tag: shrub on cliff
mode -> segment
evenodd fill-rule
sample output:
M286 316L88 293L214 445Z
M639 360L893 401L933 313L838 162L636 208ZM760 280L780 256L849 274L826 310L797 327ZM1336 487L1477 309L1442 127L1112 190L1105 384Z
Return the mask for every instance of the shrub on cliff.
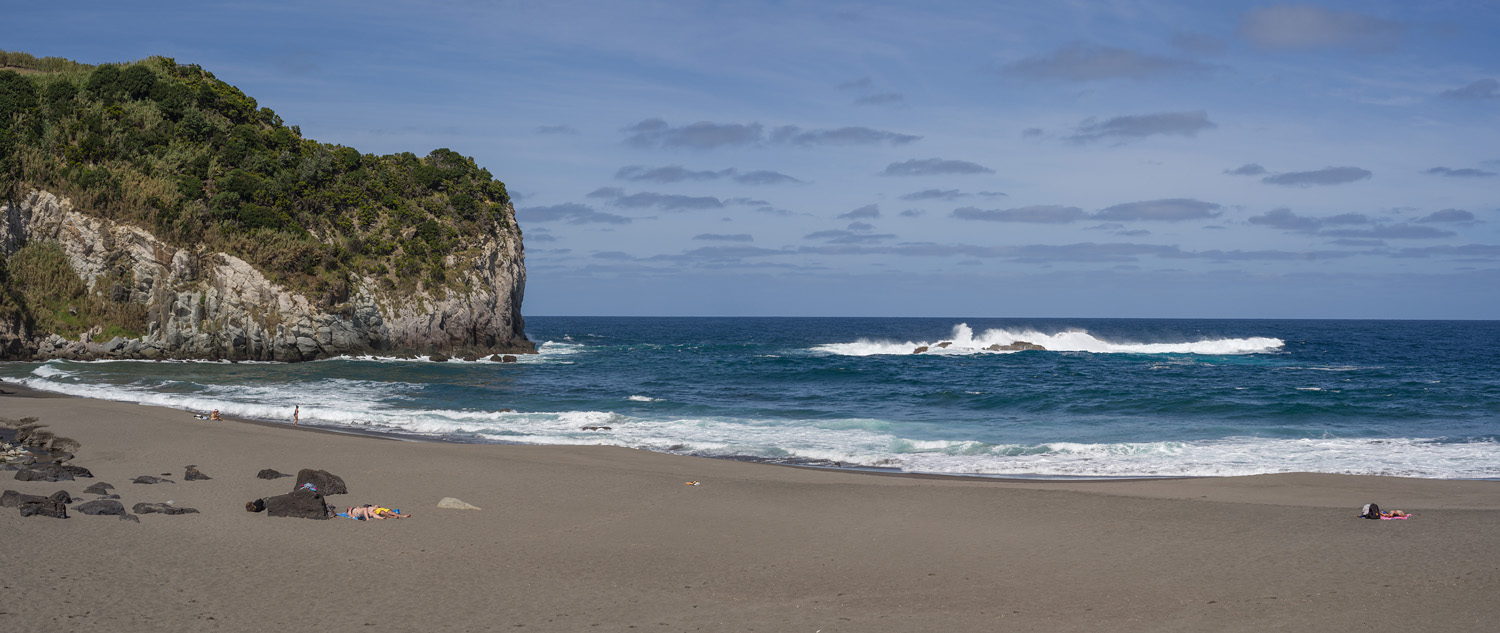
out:
M12 198L28 189L43 188L71 198L78 209L147 228L180 247L200 244L244 258L275 280L315 298L337 296L354 275L377 277L391 290L446 284L442 259L491 234L517 231L506 187L470 158L444 148L420 157L408 152L382 156L306 139L272 110L198 66L159 57L123 64L88 65L0 50L0 82L0 198Z

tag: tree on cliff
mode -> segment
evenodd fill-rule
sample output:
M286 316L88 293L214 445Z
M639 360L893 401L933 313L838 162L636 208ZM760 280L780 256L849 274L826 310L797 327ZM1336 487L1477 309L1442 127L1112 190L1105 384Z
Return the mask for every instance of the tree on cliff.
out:
M328 303L347 291L352 277L375 278L389 290L436 289L455 282L444 270L444 257L468 248L475 236L517 231L506 187L470 158L444 148L422 157L407 153L379 156L303 138L298 127L285 125L280 116L201 67L158 56L126 64L91 65L0 50L0 201L32 189L46 189L72 199L78 208L148 229L177 246L200 246L238 256L287 287Z

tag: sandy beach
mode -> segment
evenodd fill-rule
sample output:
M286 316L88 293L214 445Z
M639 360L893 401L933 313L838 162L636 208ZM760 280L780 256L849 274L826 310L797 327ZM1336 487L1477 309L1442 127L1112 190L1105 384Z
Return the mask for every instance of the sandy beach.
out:
M54 432L83 444L72 463L91 469L95 478L52 483L6 480L0 487L43 496L62 490L86 501L85 486L108 481L125 503L162 502L199 509L198 515L140 515L139 524L112 516L28 517L0 508L0 631L825 631L1365 631L1386 626L1434 631L1490 631L1500 617L1499 483L1294 474L1212 479L1061 482L898 476L684 457L621 448L480 445L403 441L269 424L199 420L184 411L78 398L37 397L5 383L0 418L37 417ZM293 479L258 480L264 470L324 469L343 478L351 493L329 497L339 507L375 502L415 514L412 519L369 522L280 518L244 511L246 501L290 491ZM1414 512L1406 522L1355 519L1362 503ZM481 510L438 509L442 497L457 497ZM132 484L133 477L164 474L175 483ZM184 481L189 463L213 479Z

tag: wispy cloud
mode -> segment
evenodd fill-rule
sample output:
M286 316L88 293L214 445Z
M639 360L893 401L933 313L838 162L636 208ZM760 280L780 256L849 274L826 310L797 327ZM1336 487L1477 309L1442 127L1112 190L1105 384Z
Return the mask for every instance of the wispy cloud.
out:
M1482 178L1493 177L1497 173L1471 168L1466 168L1452 169L1445 167L1434 167L1423 171L1427 174L1461 178Z
M1465 210L1450 208L1436 211L1415 221L1421 223L1470 223L1475 222L1476 218L1473 213Z
M542 223L549 222L562 222L570 224L602 223L607 224L628 224L632 222L631 218L597 211L590 206L574 203L524 208L516 210L518 221Z
M1248 223L1294 232L1313 234L1325 237L1373 240L1396 239L1427 239L1453 236L1453 232L1429 226L1414 226L1406 223L1382 224L1363 214L1347 213L1324 217L1299 216L1287 208L1279 208L1258 216L1248 218Z
M853 145L905 145L920 140L920 136L854 126L831 129L804 129L794 125L779 126L767 134L760 123L727 123L699 122L680 127L672 126L662 119L648 119L623 129L629 135L625 140L625 145L641 148L681 148L708 150L726 147L756 145L764 142L803 147Z
M1082 143L1108 139L1135 139L1158 135L1194 137L1200 132L1218 127L1215 123L1208 120L1206 112L1201 110L1188 112L1168 112L1138 115L1130 115L1115 117L1101 122L1086 120L1078 127L1076 133L1068 138L1072 141Z
M896 92L887 92L861 96L854 101L855 105L882 105L904 102L904 94Z
M568 125L545 125L536 127L533 131L538 134L551 135L575 135L579 134L578 130Z
M1369 179L1373 174L1369 171L1361 168L1349 166L1327 167L1318 170L1282 173L1262 178L1262 182L1276 185L1301 187L1344 184Z
M1263 175L1268 171L1262 166L1256 163L1248 163L1236 168L1225 170L1224 173L1230 175L1252 176Z
M1082 208L1057 205L1034 205L1016 208L983 210L975 207L962 207L951 212L950 217L958 219L984 221L1058 224L1073 222L1088 217Z
M696 235L691 239L695 240L733 242L753 242L753 237L749 234L710 234L706 233Z
M890 176L915 176L953 174L994 174L993 170L978 164L968 161L931 158L929 159L915 159L889 164L880 174Z
M1160 221L1178 221L1218 217L1220 205L1195 199L1181 198L1172 198L1119 204L1103 209L1092 216L1097 219L1119 221L1141 220Z
M1358 13L1335 11L1313 6L1281 5L1250 10L1242 18L1237 29L1237 34L1262 50L1306 50L1324 48L1338 48L1364 52L1388 51L1397 47L1405 37L1408 28L1401 23Z
M1452 89L1442 92L1440 96L1450 99L1460 100L1483 101L1500 99L1500 82L1492 78L1484 78L1473 82L1463 87Z
M801 146L838 145L867 145L888 144L894 146L906 145L919 140L920 136L877 130L865 127L847 127L828 130L804 130L796 126L782 126L773 130L769 137L771 142Z
M720 199L710 196L690 196L675 194L666 194L650 192L641 192L615 198L611 204L624 208L656 208L667 211L688 211L718 209L723 208L724 204Z
M760 185L800 183L799 179L776 172L764 170L741 172L733 167L719 170L691 170L678 165L658 167L636 166L625 166L616 171L615 178L635 182L649 182L659 184L669 184L690 181L707 181L727 178L741 184Z
M854 219L877 218L881 216L878 205L870 204L855 209L837 216L836 217L840 219Z
M958 190L927 189L902 195L898 199L910 201L929 200L952 200L968 196Z
M1207 72L1213 67L1194 61L1146 55L1123 49L1074 43L1068 45L1049 55L1030 57L1000 67L1002 74L1028 79L1059 80L1081 82L1115 78L1126 78L1139 80L1174 74Z

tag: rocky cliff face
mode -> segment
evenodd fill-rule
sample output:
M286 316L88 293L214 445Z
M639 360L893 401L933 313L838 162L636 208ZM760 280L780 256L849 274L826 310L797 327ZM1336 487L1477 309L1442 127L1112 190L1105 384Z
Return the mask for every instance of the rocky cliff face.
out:
M534 352L534 345L525 338L521 307L525 281L524 252L519 235L511 233L484 236L475 247L446 259L449 274L467 281L465 293L450 289L397 296L381 291L376 279L355 279L346 301L325 306L273 283L246 262L228 254L177 248L160 241L145 230L78 212L68 200L44 191L32 191L17 202L0 204L0 251L9 256L31 241L55 241L62 247L72 267L92 288L105 277L133 280L107 289L115 299L144 303L150 312L149 332L138 339L68 341L54 334L9 332L11 357L56 358L210 358L299 361L346 354L441 353L454 356Z

